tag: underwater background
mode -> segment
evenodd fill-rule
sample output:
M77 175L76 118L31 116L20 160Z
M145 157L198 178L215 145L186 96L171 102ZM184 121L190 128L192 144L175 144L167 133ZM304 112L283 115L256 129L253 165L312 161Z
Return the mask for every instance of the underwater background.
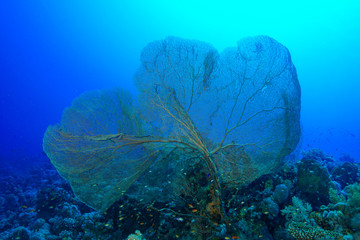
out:
M247 196L252 196L264 205L264 200L274 195L286 180L293 181L287 199L276 203L282 209L297 204L310 214L305 201L326 218L321 207L330 204L345 202L353 209L360 209L353 195L360 194L358 165L360 158L360 2L355 0L339 1L188 1L71 1L14 1L0 2L0 128L1 132L0 157L1 190L0 195L1 239L124 239L136 230L147 231L151 226L143 221L133 219L130 225L136 226L130 233L110 222L108 218L94 212L74 196L69 185L56 172L43 150L43 137L47 127L60 121L63 110L71 105L72 101L86 91L119 87L127 89L134 95L138 94L134 84L134 74L140 66L140 53L148 43L171 36L203 41L212 45L220 52L229 47L234 47L240 39L251 36L264 35L270 36L288 48L295 66L301 88L301 138L296 152L297 164L292 176L276 177L262 181L268 183L269 192L260 194L244 190ZM302 167L310 171L322 172L326 167L329 176L325 177L340 183L340 191L351 185L343 200L326 199L329 195L320 197L319 203L304 193L297 184ZM170 234L167 230L156 231L155 236L147 232L146 239L188 239L181 230L192 232L181 224L189 219L176 215L176 224L171 225L159 214L151 228L174 228L176 233ZM352 211L336 208L344 213L344 225L338 222L332 226L318 225L328 231L339 230L344 236L352 234L354 239L359 239L360 213ZM274 234L273 226L262 234L249 235L231 234L215 235L220 239L288 239ZM123 211L129 215L136 214L139 203L132 200L122 199L118 206L132 206ZM344 175L340 174L344 162L348 163L352 178L348 183ZM284 214L278 213L271 221L279 216L278 225L286 226ZM244 221L253 217L267 223L263 216L254 215L242 215ZM314 160L316 168L304 167L309 159ZM35 236L39 229L47 229L48 233ZM341 166L335 175L332 165ZM239 203L248 201L240 196L236 199ZM60 211L55 209L57 204L63 204ZM229 204L228 212L236 208ZM86 230L94 235L86 237ZM343 226L341 231L334 226ZM94 228L96 220L100 226ZM94 222L88 223L89 217Z

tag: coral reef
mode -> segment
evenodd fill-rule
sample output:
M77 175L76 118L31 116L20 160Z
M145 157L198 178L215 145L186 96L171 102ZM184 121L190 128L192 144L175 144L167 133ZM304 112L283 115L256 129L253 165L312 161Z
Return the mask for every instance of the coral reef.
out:
M318 212L312 212L312 209L309 203L305 203L297 197L292 197L292 205L286 207L282 210L282 214L286 216L286 228L289 233L293 237L298 240L308 240L327 239L332 238L330 239L339 240L344 238L343 234L336 229L327 230L318 225L319 219L322 219ZM328 216L323 218L329 218Z
M328 203L329 195L330 181L331 183L330 175L327 168L321 164L324 162L316 158L309 158L309 156L305 156L297 165L298 173L297 177L297 181L296 190L300 193L301 197L311 204L313 206L319 207L321 205Z
M353 184L359 181L359 170L358 166L354 163L350 162L345 162L340 165L339 165L332 169L331 173L332 177L332 179L340 184L342 188L346 187L348 185Z
M315 169L324 172L329 161L327 155L314 150L316 158L305 158L291 165L285 165L276 172L260 177L247 186L224 187L221 191L228 223L215 226L202 215L208 213L212 203L211 198L212 190L207 171L197 162L181 170L182 179L174 173L175 166L170 166L165 176L161 176L160 180L179 181L185 183L186 188L170 189L168 183L159 184L159 180L150 174L144 174L129 192L104 213L97 212L83 204L74 196L68 183L61 178L49 163L22 175L4 175L0 177L0 239L9 240L18 239L41 240L77 240L140 239L144 240L159 239L241 239L282 240L295 239L299 240L318 239L358 239L360 235L360 182L355 182L344 187L335 181L335 175L318 174L317 178L328 181L327 193L323 195L324 200L313 205L304 196L304 191L299 189L299 178L303 177L307 168L308 174ZM154 186L144 186L141 178L146 178L147 182L153 182ZM146 194L140 194L142 188L148 189ZM340 166L345 163L341 162L334 165ZM163 194L156 199L156 194ZM321 196L314 192L315 196ZM175 198L174 193L178 194Z

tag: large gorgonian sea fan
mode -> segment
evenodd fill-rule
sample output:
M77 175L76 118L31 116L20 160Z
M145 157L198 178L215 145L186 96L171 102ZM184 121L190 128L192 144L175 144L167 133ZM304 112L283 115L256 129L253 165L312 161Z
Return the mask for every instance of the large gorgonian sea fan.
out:
M48 128L44 137L44 150L61 175L68 180L79 199L96 210L104 211L122 195L153 163L157 163L175 151L183 156L195 156L206 164L214 183L215 189L220 189L220 184L246 184L276 168L284 157L293 151L299 141L300 133L300 88L295 70L288 50L274 39L264 36L259 36L240 40L237 48L228 48L220 54L210 45L203 42L170 37L164 40L151 43L143 49L141 60L142 64L135 76L135 83L139 91L137 105L124 90L90 92L83 95L74 101L71 107L65 110L60 124ZM173 157L172 161L181 161Z

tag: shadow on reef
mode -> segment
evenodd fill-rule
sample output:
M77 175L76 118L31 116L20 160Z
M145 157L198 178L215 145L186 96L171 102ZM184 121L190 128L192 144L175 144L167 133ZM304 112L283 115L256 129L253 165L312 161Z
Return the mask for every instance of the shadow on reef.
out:
M303 158L296 162L285 164L277 172L260 177L247 186L221 188L222 202L227 219L224 225L215 225L206 217L212 202L212 182L200 161L183 170L185 177L181 179L185 188L171 190L165 182L162 189L157 183L156 196L148 196L154 192L149 185L147 194L136 195L143 187L140 181L123 197L103 213L96 212L77 200L69 186L48 163L41 168L33 170L22 176L4 176L0 178L1 187L0 198L0 239L27 239L32 240L49 239L53 240L62 239L179 239L264 239L270 240L293 239L299 240L316 239L360 239L360 193L359 168L355 161L337 161L319 150L313 150L302 154ZM170 167L169 176L174 174ZM165 173L163 178L168 178ZM153 179L154 183L159 180Z

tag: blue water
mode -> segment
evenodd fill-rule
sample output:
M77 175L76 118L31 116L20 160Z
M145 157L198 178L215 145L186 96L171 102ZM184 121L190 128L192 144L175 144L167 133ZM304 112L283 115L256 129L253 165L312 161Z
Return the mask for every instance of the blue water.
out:
M131 79L139 64L140 51L148 42L161 39L171 35L209 42L221 51L228 46L235 46L237 41L245 36L269 35L289 48L297 70L302 90L302 121L304 132L304 141L312 147L326 147L326 151L333 154L349 153L358 159L360 158L360 93L360 71L359 67L360 39L360 3L356 1L348 1L341 3L334 1L305 1L290 3L286 1L263 1L255 3L250 2L228 1L215 2L209 1L142 1L138 0L129 2L107 1L106 3L94 1L62 1L58 2L42 1L31 2L23 1L1 1L0 6L0 66L1 92L0 110L1 135L0 153L1 161L13 161L26 160L42 152L41 143L43 134L47 126L59 121L62 111L77 96L86 90L101 89L113 86L120 86L136 92ZM330 141L325 139L334 138Z

